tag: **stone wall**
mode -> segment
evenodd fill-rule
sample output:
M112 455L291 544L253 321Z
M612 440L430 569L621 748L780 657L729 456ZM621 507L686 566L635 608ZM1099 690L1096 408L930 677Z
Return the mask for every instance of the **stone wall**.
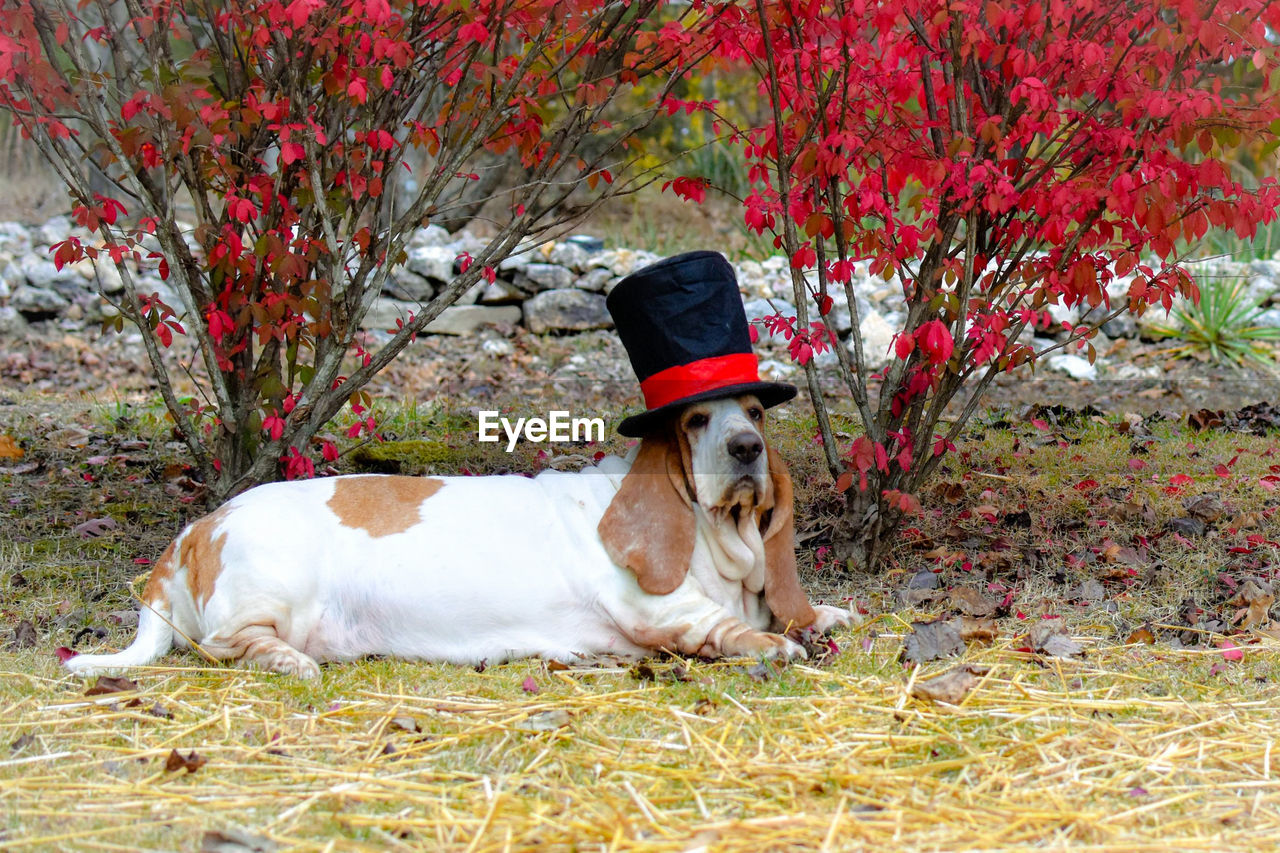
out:
M571 333L611 327L604 299L621 278L659 258L643 249L605 248L595 238L577 237L529 247L499 264L496 282L477 284L427 328L433 333L468 335L487 325L523 325L535 333ZM39 226L0 222L0 335L20 335L32 327L77 331L94 327L116 310L108 302L122 294L123 283L113 263L86 261L57 270L48 249L77 231L66 217L56 217ZM464 252L477 253L485 244L465 232L454 236L435 226L419 230L409 243L407 262L390 274L383 295L366 318L365 328L375 333L392 328L446 285L456 273L456 258ZM869 276L863 264L853 282L865 352L876 367L888 358L893 335L903 320L903 297L897 285ZM786 259L781 256L735 264L748 318L755 319L775 313L794 314ZM1266 308L1261 322L1280 327L1280 260L1239 264L1221 262L1198 264L1197 275L1234 277L1245 281L1251 296ZM1145 326L1165 320L1161 311L1152 311L1138 321L1126 315L1106 323L1094 348L1104 354L1110 339L1141 336ZM1077 354L1062 353L1049 357L1047 367L1081 378L1094 378L1098 369ZM152 266L138 269L138 288L145 293L155 292L176 309L180 301ZM1053 305L1054 326L1039 332L1038 348L1063 337L1062 324L1081 321L1080 310ZM761 348L774 375L791 371L782 340L772 340L761 330ZM852 314L843 294L834 294L834 323L847 347L852 332ZM1120 280L1112 286L1113 299L1127 292L1128 280ZM834 361L834 353L826 353L821 360Z

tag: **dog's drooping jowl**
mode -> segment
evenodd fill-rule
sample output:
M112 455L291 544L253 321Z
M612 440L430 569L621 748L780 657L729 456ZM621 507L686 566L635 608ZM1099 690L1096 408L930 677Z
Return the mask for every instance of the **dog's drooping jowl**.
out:
M644 655L660 650L708 656L798 657L804 650L784 633L805 627L822 632L853 619L847 610L810 604L798 582L795 566L791 482L784 463L764 442L762 404L749 394L686 404L647 435L626 459L611 456L577 473L546 471L533 478L517 476L423 478L361 475L266 485L250 490L185 529L159 559L145 588L137 638L120 654L73 656L66 667L84 675L150 663L174 646L197 644L207 655L306 678L318 676L318 663L376 655L471 664L534 656L568 661L600 654Z

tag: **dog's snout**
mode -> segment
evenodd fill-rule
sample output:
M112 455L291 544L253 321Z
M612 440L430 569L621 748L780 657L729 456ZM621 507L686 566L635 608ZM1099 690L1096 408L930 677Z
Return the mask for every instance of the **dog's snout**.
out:
M748 431L743 431L731 437L728 443L728 453L744 465L749 465L758 458L763 449L763 442L758 434Z

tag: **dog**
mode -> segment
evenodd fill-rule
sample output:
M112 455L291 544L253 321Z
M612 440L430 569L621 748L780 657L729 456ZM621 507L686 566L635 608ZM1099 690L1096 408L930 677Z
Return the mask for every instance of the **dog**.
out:
M807 628L822 633L855 619L848 610L810 603L799 584L795 564L791 481L785 465L763 438L764 407L750 394L689 404L623 458L609 457L578 472L543 471L536 476L432 477L357 475L269 484L247 491L186 528L163 553L144 588L137 637L118 654L83 654L68 659L67 669L84 676L150 663L175 646L196 646L211 659L247 662L277 673L315 679L320 662L353 660L372 655L466 664L532 657L571 661L603 654L640 657L662 650L689 655L793 659L806 653L787 633Z

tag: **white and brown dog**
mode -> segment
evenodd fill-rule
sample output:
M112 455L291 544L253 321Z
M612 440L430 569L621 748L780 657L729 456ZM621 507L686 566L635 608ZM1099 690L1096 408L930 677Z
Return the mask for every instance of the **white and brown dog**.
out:
M761 435L764 410L756 397L748 395L689 404L663 430L647 437L625 458L609 457L577 473L546 471L531 479L519 476L425 478L360 475L265 485L248 491L186 528L160 557L145 588L137 638L119 654L75 656L65 663L71 671L85 675L150 663L174 646L198 645L210 658L249 662L277 672L313 679L321 661L348 661L370 655L472 664L532 656L565 660L601 654L643 655L659 650L708 656L800 657L804 650L784 633L805 627L821 632L853 621L847 610L810 605L798 582L794 553L792 489L788 471Z

